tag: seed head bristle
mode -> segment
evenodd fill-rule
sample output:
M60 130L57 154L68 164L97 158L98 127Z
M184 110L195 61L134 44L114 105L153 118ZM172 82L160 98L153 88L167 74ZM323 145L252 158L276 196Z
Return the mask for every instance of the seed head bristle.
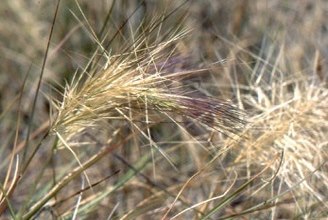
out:
M137 56L132 52L114 60L106 69L92 75L87 75L85 80L76 81L66 88L63 96L63 100L58 112L57 118L53 124L52 130L63 134L70 137L80 132L89 127L97 126L98 122L102 120L115 119L119 119L124 120L124 117L115 109L119 108L123 111L138 111L143 115L145 108L162 112L181 115L195 120L207 126L214 128L223 133L238 133L243 126L244 122L241 111L228 102L206 96L198 97L194 97L183 92L184 85L180 80L200 70L192 70L188 69L175 71L174 65L180 60L179 56L173 56L172 53L166 53L166 49L179 39L179 36L168 41L153 47L151 51L144 50L144 52Z

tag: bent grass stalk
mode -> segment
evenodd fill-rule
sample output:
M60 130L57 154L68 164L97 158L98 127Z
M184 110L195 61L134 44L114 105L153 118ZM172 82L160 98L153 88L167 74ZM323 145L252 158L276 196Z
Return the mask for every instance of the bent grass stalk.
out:
M77 167L70 172L59 181L50 191L31 207L29 211L24 215L23 214L23 219L29 219L34 215L51 199L64 187L76 177L82 173L88 168L99 161L101 159L109 153L113 151L117 148L121 146L123 143L120 143L111 145L107 146L104 146L98 153L94 155L80 166Z

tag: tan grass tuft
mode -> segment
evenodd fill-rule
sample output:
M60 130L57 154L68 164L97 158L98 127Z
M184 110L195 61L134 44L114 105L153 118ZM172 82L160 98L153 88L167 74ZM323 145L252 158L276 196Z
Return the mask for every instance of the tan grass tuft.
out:
M243 100L254 107L254 116L250 118L252 125L245 133L246 139L243 139L239 156L234 160L238 164L244 164L248 167L253 166L255 157L257 165L270 163L273 156L279 154L283 157L281 163L277 162L271 166L273 173L277 172L277 176L272 193L275 195L282 195L286 193L292 193L299 213L313 205L319 203L324 206L328 207L325 195L328 189L328 176L326 170L328 156L327 152L328 104L328 92L327 88L324 84L316 83L307 76L298 79L294 78L289 79L283 75L279 76L277 74L271 84L262 80L257 84L250 85L249 89L253 91L255 95L245 95ZM254 172L254 166L252 170L249 167L249 173Z

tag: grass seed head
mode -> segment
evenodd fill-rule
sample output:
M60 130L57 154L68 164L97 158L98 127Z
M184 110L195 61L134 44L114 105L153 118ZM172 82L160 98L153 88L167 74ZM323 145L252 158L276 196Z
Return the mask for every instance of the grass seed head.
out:
M113 57L111 62L106 69L92 75L84 72L85 79L73 81L72 84L67 86L63 95L63 100L61 104L57 106L58 110L58 115L52 126L52 130L63 134L69 137L73 136L88 128L97 126L100 121L109 120L126 120L132 111L138 115L145 116L151 112L166 113L180 115L189 118L194 119L204 125L214 128L223 133L238 133L244 124L241 111L228 102L206 96L195 96L186 91L186 86L182 80L200 70L181 69L176 72L174 66L180 60L179 56L173 56L171 51L167 52L181 37L177 36L165 42L146 48L151 50L134 51L122 55ZM127 119L133 122L138 119L135 118L131 118Z

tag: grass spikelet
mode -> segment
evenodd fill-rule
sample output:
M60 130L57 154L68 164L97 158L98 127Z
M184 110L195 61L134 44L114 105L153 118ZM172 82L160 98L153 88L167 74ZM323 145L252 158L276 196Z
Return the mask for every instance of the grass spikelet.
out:
M204 96L194 97L183 84L182 80L188 76L206 70L191 70L185 69L178 72L169 72L172 68L170 63L180 59L177 56L173 57L172 52L168 51L177 41L181 39L182 35L177 35L166 41L150 47L142 51L137 50L124 54L114 55L108 59L113 60L106 69L102 70L95 74L81 73L85 75L79 78L67 86L63 95L63 100L61 104L57 106L58 110L58 115L52 127L53 131L62 133L68 137L71 137L88 128L96 127L100 122L118 120L125 120L125 115L130 115L131 111L135 117L128 119L133 122L141 120L138 115L150 114L155 111L158 113L168 113L182 116L193 119L209 127L214 128L223 133L230 134L238 133L244 124L244 118L242 118L242 112L226 101Z

